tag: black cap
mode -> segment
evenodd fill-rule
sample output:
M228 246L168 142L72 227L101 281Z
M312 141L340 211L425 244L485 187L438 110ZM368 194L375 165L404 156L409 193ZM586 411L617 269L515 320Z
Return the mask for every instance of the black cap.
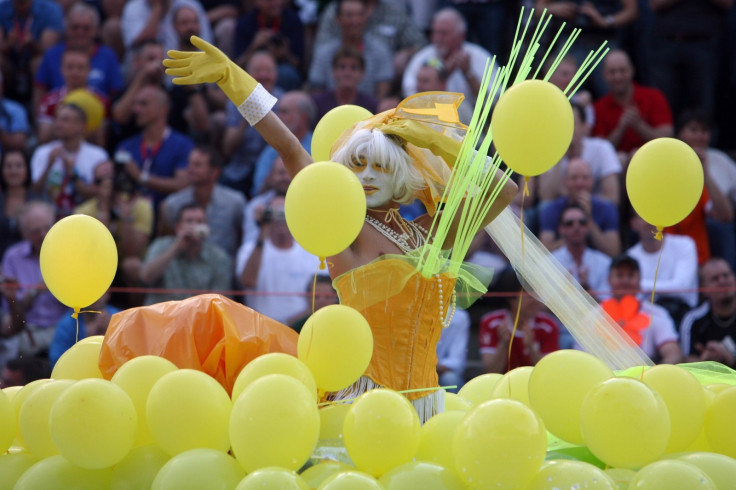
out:
M610 265L611 270L615 268L623 265L627 266L636 271L640 270L639 264L637 260L630 256L625 254L621 254L613 258Z

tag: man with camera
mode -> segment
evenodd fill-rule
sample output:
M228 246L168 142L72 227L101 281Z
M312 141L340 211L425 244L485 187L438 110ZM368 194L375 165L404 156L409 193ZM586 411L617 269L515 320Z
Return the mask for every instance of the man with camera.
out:
M163 290L159 292L148 292L144 304L148 305L159 302L184 299L200 293L230 290L232 283L232 263L226 252L219 247L206 240L210 230L205 210L200 204L192 203L182 207L177 216L175 227L175 235L155 239L148 249L140 274L140 281L147 286Z

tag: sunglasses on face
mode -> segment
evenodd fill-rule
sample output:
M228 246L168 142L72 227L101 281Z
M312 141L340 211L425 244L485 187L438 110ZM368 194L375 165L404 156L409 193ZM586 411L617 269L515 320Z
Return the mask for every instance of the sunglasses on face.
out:
M566 220L561 223L565 227L570 227L576 224L583 226L587 225L587 220L585 219L574 219L570 220Z

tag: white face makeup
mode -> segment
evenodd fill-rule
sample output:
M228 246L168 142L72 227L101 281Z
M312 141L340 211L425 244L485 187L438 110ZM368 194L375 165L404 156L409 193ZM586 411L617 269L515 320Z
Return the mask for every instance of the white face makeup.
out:
M362 157L360 160L354 159L351 163L350 168L355 173L362 185L366 195L367 208L378 208L388 205L393 199L393 174L385 170L380 163L373 163L368 165Z

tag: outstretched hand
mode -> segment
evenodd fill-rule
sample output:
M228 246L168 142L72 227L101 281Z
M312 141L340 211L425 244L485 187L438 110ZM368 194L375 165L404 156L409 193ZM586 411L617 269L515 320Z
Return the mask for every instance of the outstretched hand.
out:
M230 61L224 53L211 44L196 36L191 36L190 40L193 45L201 50L192 52L186 51L168 50L168 58L163 60L163 64L166 68L166 74L173 76L173 83L177 85L188 85L204 83L215 83L220 81L225 77Z

